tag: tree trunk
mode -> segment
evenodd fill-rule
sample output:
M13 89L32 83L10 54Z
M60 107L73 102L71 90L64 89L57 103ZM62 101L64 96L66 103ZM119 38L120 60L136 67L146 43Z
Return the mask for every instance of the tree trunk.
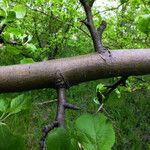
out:
M97 53L72 57L53 60L41 62L39 62L32 64L19 65L5 66L0 67L0 93L9 92L15 92L35 89L46 88L55 88L55 75L58 70L62 73L64 79L69 86L73 86L82 82L99 79L119 76L130 75L139 75L150 74L150 49L132 49L128 50L115 50L111 51L111 57L107 57L104 59Z

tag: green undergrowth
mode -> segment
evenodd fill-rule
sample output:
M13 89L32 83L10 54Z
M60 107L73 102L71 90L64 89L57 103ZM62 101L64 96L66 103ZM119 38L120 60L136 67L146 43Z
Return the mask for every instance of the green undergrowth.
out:
M116 133L116 141L113 150L118 150L122 149L125 150L129 149L134 150L148 150L149 142L150 130L149 126L150 122L149 117L150 119L150 100L149 102L150 97L150 93L145 90L139 90L131 93L127 92L123 93L120 99L113 97L113 96L108 100L104 106L105 109L104 113L113 123L114 128ZM44 89L42 90L37 90L30 92L24 92L25 98L30 99L31 103L30 109L22 111L16 114L11 116L6 120L6 124L9 126L11 131L16 134L21 134L25 141L27 149L33 150L37 150L39 145L39 140L41 136L41 131L42 127L55 119L57 103L56 102L56 93L54 90ZM99 106L93 102L93 98L96 96L95 87L101 81L94 81L82 84L72 87L67 91L66 96L67 101L78 106L83 109L79 111L66 110L66 123L68 132L73 126L75 121L79 116L85 112L95 113ZM7 94L7 97L12 98L18 94ZM1 97L6 97L6 94L1 94Z

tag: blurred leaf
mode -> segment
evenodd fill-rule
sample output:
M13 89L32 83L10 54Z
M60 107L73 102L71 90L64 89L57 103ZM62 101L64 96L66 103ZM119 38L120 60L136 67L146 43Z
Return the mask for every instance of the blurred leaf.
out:
M107 89L104 84L101 83L97 85L96 90L98 92L102 92Z
M96 97L92 99L94 100L93 101L97 104L99 105L101 103L99 102L97 97Z
M27 42L30 42L31 41L33 36L31 35L29 35L28 38ZM35 48L36 48L36 47L35 46Z
M26 7L22 5L17 5L14 7L14 11L16 12L16 17L19 18L24 18L26 14Z
M120 0L120 3L123 4L129 1L130 0Z
M1 21L6 18L6 14L4 10L0 9L0 21Z
M35 52L37 50L36 46L31 43L30 44L26 44L26 48L33 52ZM31 38L31 37L30 36L30 38Z
M16 36L22 35L24 32L19 28L8 27L6 31L7 33L11 33Z
M2 112L6 112L8 108L9 104L7 100L5 99L0 99L0 111Z
M16 18L16 13L13 11L8 11L7 18L7 22L11 22L15 20Z
M98 99L97 99L100 103L101 104L108 99L107 98L106 96L108 95L106 95L107 91L107 87L105 87L105 85L101 83L99 84L98 84L96 88L97 96Z
M138 25L137 26L141 32L145 32L143 33L148 34L150 33L150 14L143 14L145 15L140 15L138 18Z
M25 150L25 144L22 138L22 137L14 135L10 132L7 126L0 124L0 150Z
M17 55L21 53L21 50L14 46L8 45L6 48L7 52L8 52L13 55Z
M24 95L20 95L16 97L17 98L12 99L10 106L10 114L15 114L23 110L28 109L29 109L31 102L27 99L25 99Z
M20 63L23 64L34 63L34 60L31 58L25 58L21 60Z
M126 91L122 91L119 95L115 92L117 91L113 91L109 96L109 98L107 102L107 104L112 105L114 106L119 104L123 102L124 100L122 95L123 94L121 93ZM120 88L119 87L119 89L120 89Z
M81 144L82 145L84 150L111 150L111 148L114 144L115 140L115 135L112 124L103 114L98 114L94 115L88 114L84 114L77 119L75 124L77 132L78 139Z
M48 150L80 150L78 146L76 141L70 138L70 137L65 129L62 128L58 128L49 133L47 141L47 144Z
M115 91L117 95L118 98L121 98L121 93L118 88L116 89L115 90Z

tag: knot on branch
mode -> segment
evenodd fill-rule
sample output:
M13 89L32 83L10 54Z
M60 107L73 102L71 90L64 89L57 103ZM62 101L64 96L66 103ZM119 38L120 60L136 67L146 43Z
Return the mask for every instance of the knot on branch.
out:
M65 88L65 89L69 87L69 86L65 80L61 72L60 71L59 69L55 74L55 84L57 89L64 88Z

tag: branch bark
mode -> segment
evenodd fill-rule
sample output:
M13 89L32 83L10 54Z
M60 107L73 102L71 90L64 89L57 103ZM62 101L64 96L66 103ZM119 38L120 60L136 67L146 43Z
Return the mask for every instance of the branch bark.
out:
M42 137L40 141L40 150L45 150L45 141L47 136L50 131L57 127L65 128L65 109L70 109L77 110L81 109L79 108L78 107L66 102L65 93L67 86L65 85L67 85L64 80L64 78L60 71L57 71L55 74L55 80L56 86L58 93L57 110L57 114L54 122L47 125L43 128L42 133Z
M92 13L92 8L94 1L95 0L91 0L91 2L88 2L84 0L80 0L80 2L82 5L86 14L86 21L82 21L87 27L91 35L92 40L93 42L94 48L96 52L103 53L104 51L103 52L103 47L101 43L99 33L96 28L94 24Z
M130 50L114 50L111 52L111 56L107 62L102 59L99 54L95 53L91 54L78 56L74 57L58 59L30 64L21 65L3 66L0 67L0 93L11 92L15 92L35 89L48 88L56 88L55 83L55 72L60 71L63 76L67 86L72 86L84 82L92 80L120 76L139 75L150 74L150 49L132 49Z

